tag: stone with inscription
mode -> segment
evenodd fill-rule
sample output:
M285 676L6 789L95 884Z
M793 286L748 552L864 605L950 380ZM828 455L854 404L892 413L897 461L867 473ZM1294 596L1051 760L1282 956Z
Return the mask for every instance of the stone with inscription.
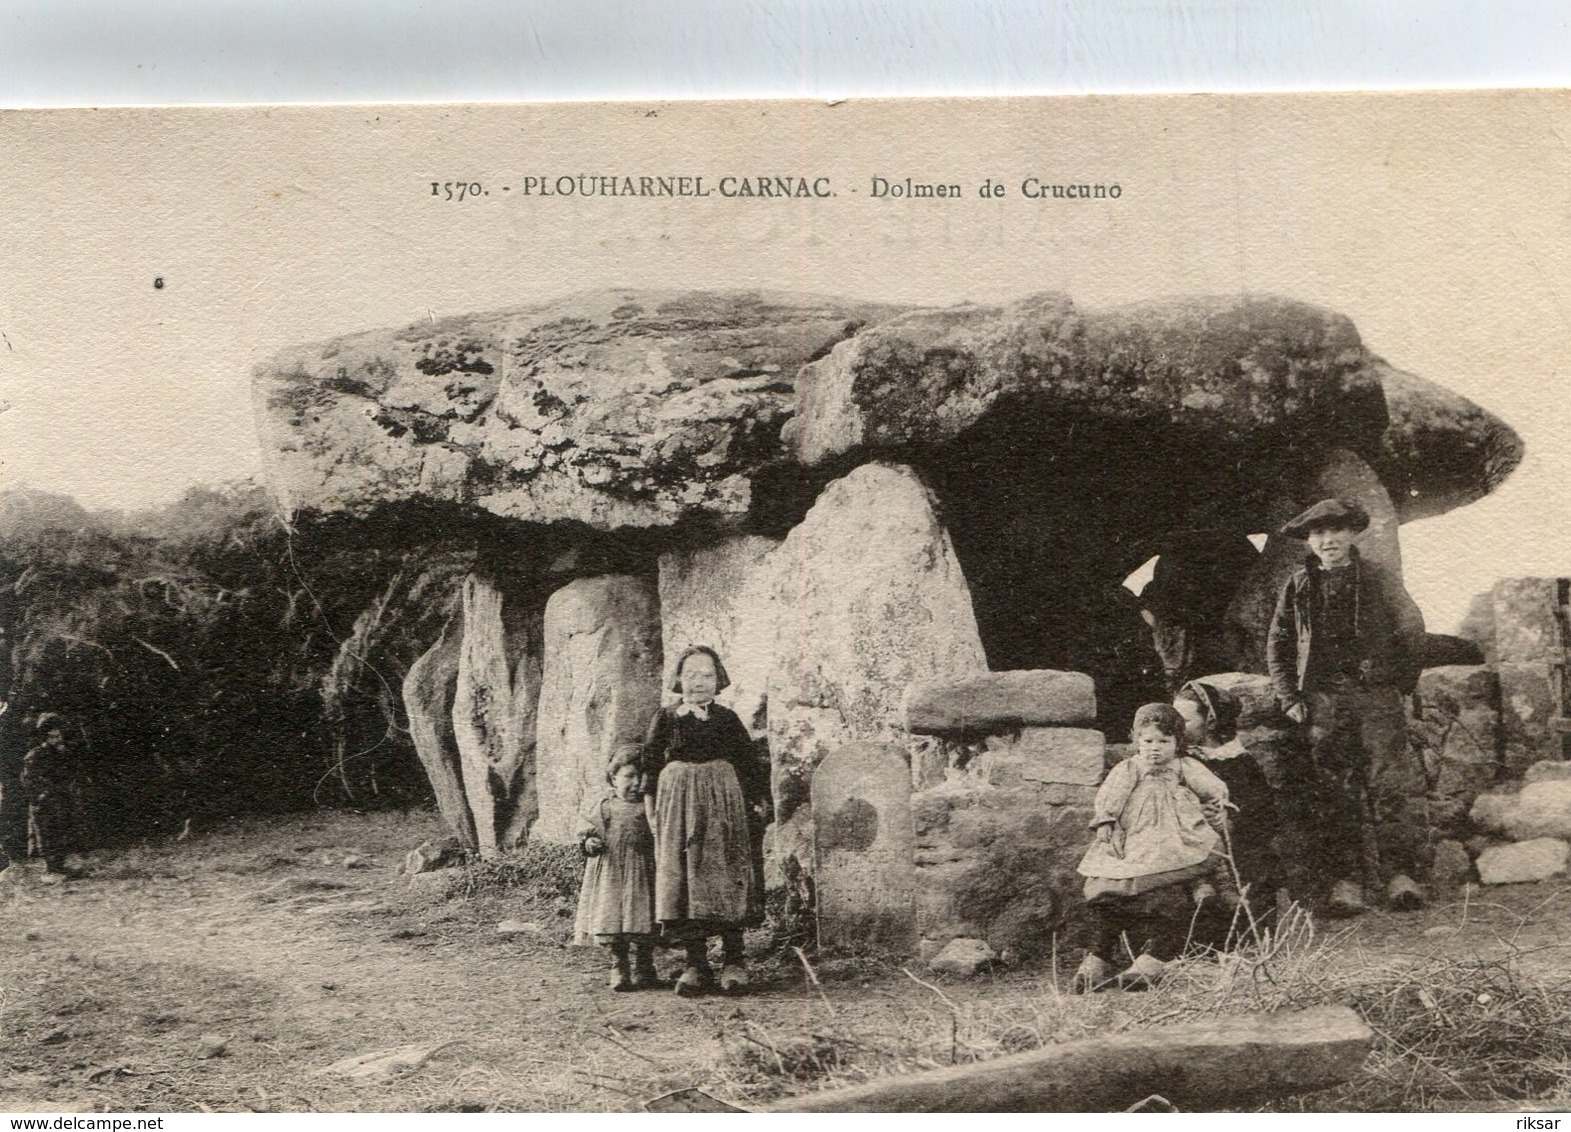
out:
M914 864L914 835L910 804L910 771L902 748L889 743L863 742L843 746L826 757L815 772L811 786L819 939L821 946L864 947L872 945L904 954L915 947Z

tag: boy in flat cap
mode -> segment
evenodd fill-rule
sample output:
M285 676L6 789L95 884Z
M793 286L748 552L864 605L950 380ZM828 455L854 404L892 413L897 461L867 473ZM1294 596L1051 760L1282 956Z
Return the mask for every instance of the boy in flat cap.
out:
M1401 803L1414 787L1402 698L1416 687L1424 629L1421 613L1401 583L1360 558L1353 539L1369 525L1368 513L1355 501L1326 498L1284 525L1282 534L1307 540L1311 553L1283 587L1267 640L1268 666L1278 700L1289 719L1309 726L1313 859L1328 871L1327 911L1352 915L1365 909L1364 887L1385 884L1393 906L1412 907L1422 902L1421 892L1403 871L1412 868L1411 840L1400 823Z

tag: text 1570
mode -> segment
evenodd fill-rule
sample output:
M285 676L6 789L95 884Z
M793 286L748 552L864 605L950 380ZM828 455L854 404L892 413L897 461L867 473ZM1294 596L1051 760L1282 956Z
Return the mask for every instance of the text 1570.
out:
M431 183L431 196L453 201L461 201L471 198L489 195L480 182L435 182Z

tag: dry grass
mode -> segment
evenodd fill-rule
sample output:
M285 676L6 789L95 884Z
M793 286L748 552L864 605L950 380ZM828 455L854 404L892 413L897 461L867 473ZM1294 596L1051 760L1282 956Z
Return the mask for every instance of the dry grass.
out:
M1350 1005L1376 1034L1372 1053L1358 1077L1336 1090L1280 1100L1273 1109L1299 1111L1422 1111L1513 1107L1530 1101L1555 1107L1571 1096L1571 982L1524 976L1508 937L1493 957L1431 954L1391 960L1364 953L1348 930L1323 936L1307 914L1294 905L1274 930L1259 932L1251 944L1225 956L1193 956L1173 964L1162 986L1146 994L1071 995L1053 978L1012 995L977 998L958 987L945 988L907 971L905 976L929 992L926 1000L887 1012L876 1026L837 1010L832 990L821 988L821 1012L803 1032L779 1033L750 1022L728 1040L725 1061L712 1072L720 1096L755 1106L803 1090L847 1087L878 1077L977 1061L1092 1036L1234 1014L1294 1010L1330 1003Z

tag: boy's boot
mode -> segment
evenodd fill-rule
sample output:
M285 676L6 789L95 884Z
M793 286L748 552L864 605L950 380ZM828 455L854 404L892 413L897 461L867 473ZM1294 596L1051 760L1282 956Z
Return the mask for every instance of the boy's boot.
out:
M634 946L634 959L632 975L634 989L647 989L661 986L661 980L654 963L654 944L649 942L637 942Z
M748 987L748 978L745 967L745 951L743 934L740 930L725 932L722 938L724 959L719 980L720 989L726 993L739 993Z
M1393 910L1406 911L1417 910L1425 905L1425 895L1423 889L1405 874L1397 874L1387 885L1387 904Z
M634 989L629 967L628 946L624 941L610 944L609 950L612 956L612 966L607 985L614 991L629 991Z
M713 973L707 961L707 939L700 937L685 944L686 964L675 985L676 995L683 997L695 997L706 993L713 985Z
M1362 886L1355 881L1348 879L1343 879L1334 883L1327 899L1326 911L1328 915L1341 917L1358 915L1367 910Z

